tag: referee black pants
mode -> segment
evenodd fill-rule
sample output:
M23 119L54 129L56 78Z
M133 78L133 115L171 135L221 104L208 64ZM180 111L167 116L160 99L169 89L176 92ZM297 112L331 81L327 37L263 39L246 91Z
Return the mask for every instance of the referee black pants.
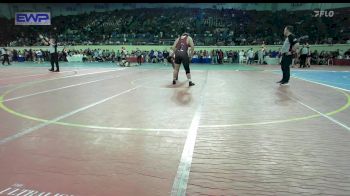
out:
M281 81L282 83L286 83L289 82L290 76L290 67L292 63L292 55L283 55L282 58L281 63L281 67L283 75L283 77Z
M58 55L57 53L51 53L50 59L51 65L51 70L54 70L54 64L56 64L56 70L59 70Z
M5 62L9 63L7 64L10 65L9 56L8 54L4 54L3 56L3 60L2 64L4 65Z

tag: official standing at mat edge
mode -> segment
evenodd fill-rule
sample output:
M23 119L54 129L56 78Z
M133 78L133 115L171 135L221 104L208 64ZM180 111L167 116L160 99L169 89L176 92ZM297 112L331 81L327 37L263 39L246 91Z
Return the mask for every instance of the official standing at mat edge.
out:
M10 65L11 65L9 58L9 50L5 48L2 49L2 54L3 58L2 65L6 65L3 63L7 62L9 66Z
M280 85L287 85L289 84L290 74L290 67L292 63L293 55L295 53L298 51L299 44L297 38L294 36L293 31L293 26L292 26L289 25L284 28L284 34L286 37L286 38L282 47L281 52L282 56L281 63L281 68L283 73L283 77L282 80L277 82L278 83L280 83Z
M49 46L50 58L51 65L51 69L49 69L49 71L56 72L60 72L58 60L57 45L57 40L53 39L54 38L48 39L46 38L41 35L38 36L43 40L43 41L45 44ZM56 70L54 70L54 64L56 64Z

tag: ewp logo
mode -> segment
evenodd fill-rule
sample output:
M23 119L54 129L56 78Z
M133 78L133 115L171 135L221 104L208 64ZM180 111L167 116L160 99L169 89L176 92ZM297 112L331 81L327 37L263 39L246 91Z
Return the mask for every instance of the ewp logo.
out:
M15 18L15 25L51 25L51 20L50 13L48 12L41 12L37 13L31 12L22 12L20 13L16 13Z

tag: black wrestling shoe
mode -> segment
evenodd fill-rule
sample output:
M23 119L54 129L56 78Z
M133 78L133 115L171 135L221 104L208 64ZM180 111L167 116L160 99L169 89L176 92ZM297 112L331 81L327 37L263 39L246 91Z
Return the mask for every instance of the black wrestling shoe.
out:
M195 85L191 80L189 83L189 86L194 86Z
M176 81L174 79L172 83L174 86L176 83Z

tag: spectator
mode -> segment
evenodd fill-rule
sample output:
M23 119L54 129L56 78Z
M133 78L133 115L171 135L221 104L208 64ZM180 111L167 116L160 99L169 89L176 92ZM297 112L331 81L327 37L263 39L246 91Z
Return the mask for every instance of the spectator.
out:
M254 60L254 52L252 47L248 52L248 59L247 64L252 64Z
M258 62L259 64L263 64L264 62L264 57L265 53L264 55L265 50L264 47L260 47L262 48L258 51Z
M301 49L300 50L300 68L305 68L306 66L306 60L309 53L309 49L304 45L306 44L303 44Z
M215 50L212 50L212 54L213 64L217 64L218 62L218 57L217 52L219 51Z
M244 53L245 55L244 50L241 50L239 53L239 63L242 64L244 60Z
M311 64L311 52L309 44L307 42L306 46L308 50L307 58L306 62L306 66L310 68Z
M220 49L218 52L218 63L221 64L223 63L224 54L222 50Z

